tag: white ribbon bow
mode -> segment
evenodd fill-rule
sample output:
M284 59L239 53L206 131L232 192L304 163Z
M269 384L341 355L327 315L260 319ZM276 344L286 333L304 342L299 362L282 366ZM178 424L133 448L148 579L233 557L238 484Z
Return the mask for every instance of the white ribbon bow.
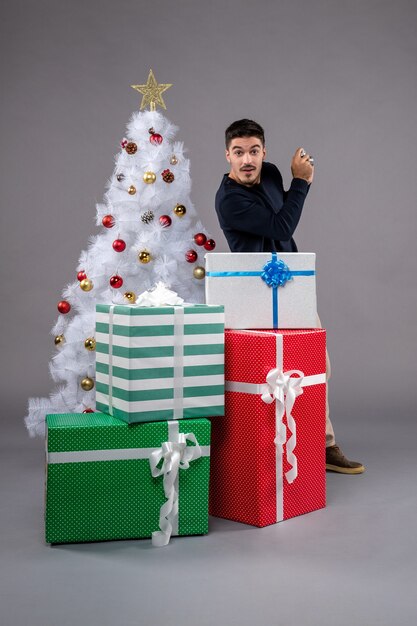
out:
M180 297L177 293L169 289L163 282L159 281L150 289L144 292L138 296L136 303L137 306L145 306L156 307L182 305L184 303L184 299Z
M292 415L292 411L296 398L303 393L302 382L305 374L299 370L291 370L284 372L278 368L273 368L267 373L266 382L261 398L266 404L270 404L276 400L276 435L274 442L276 446L281 446L286 443L287 433L287 429L282 420L285 412L287 416L287 424L291 435L287 442L286 449L286 457L291 469L284 474L289 484L292 483L297 476L298 471L297 466L297 459L294 453L296 442L296 424ZM294 374L299 376L296 378L291 378Z
M179 433L177 442L164 442L160 448L152 452L149 459L152 476L157 477L163 475L163 483L165 496L167 500L160 508L159 526L161 530L152 533L152 544L157 547L161 547L168 544L173 530L173 525L177 523L178 517L178 473L179 469L188 469L191 461L198 459L202 456L202 450L193 433ZM187 440L195 444L192 446L187 446ZM162 460L162 467L158 467Z

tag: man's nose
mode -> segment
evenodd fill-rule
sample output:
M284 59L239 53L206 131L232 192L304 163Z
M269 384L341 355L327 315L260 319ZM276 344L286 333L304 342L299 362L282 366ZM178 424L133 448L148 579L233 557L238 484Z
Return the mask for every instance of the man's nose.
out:
M250 164L251 162L251 158L252 158L250 153L249 152L244 154L244 158L243 160L245 164Z

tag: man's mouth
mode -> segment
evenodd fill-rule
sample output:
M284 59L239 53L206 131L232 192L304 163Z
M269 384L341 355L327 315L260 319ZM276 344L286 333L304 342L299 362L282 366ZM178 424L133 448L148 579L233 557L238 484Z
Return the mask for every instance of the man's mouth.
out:
M249 167L247 168L242 168L241 171L246 172L250 172L256 169L253 167Z

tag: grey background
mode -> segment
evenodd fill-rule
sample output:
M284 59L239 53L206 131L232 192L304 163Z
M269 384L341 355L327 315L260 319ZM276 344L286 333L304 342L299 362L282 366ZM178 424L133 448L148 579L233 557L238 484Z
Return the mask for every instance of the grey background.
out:
M411 589L416 563L412 521L417 512L415 498L416 314L416 100L417 5L414 1L354 0L340 4L330 0L174 2L15 0L1 8L1 265L1 485L1 624L146 624L166 618L166 623L276 624L405 624L417 616ZM268 158L279 165L288 187L290 158L299 144L316 156L316 177L295 237L300 250L317 252L319 307L332 358L331 406L337 437L348 452L366 462L368 473L358 478L329 476L328 509L262 531L214 519L208 537L177 540L164 551L148 551L146 542L120 542L48 549L42 540L42 440L29 440L22 424L28 396L46 395L52 387L47 371L54 344L49 334L63 286L72 281L79 254L95 231L95 203L101 201L127 121L140 102L130 84L145 82L151 66L158 81L175 84L166 94L167 117L177 125L191 161L192 199L221 252L228 250L213 211L214 193L225 170L223 131L232 120L252 116L266 128Z

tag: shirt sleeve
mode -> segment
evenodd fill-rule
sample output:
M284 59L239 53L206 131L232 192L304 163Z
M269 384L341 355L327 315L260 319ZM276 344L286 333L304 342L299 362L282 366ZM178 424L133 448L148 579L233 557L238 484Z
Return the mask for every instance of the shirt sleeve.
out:
M264 205L261 199L255 198L243 190L235 189L230 193L226 194L219 208L223 227L273 239L285 241L291 239L300 219L305 198L308 191L308 183L301 179L293 179L289 190L285 193L283 205L277 214Z
M292 182L296 181L297 186L300 182L302 186L302 187L306 187L305 193L305 197L306 197L310 189L310 184L306 181L302 179L295 178ZM284 202L285 202L287 198L290 191L291 191L291 186L290 189L288 191L284 191Z

